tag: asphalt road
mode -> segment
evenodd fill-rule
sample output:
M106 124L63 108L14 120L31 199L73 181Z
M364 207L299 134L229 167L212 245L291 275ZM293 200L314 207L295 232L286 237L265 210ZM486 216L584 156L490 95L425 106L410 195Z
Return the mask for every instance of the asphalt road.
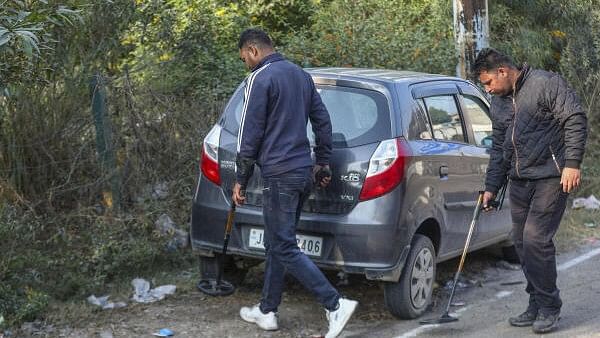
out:
M522 312L527 306L527 295L524 291L524 279L521 271L489 268L484 273L488 280L479 287L465 289L456 293L454 303L463 302L463 306L452 307L452 312L459 318L459 322L420 326L417 320L367 323L363 322L350 325L342 337L392 337L396 338L421 337L540 337L531 331L531 327L519 328L510 326L507 321L508 317ZM558 283L563 303L559 330L543 336L552 337L600 337L600 247L586 247L558 257ZM445 295L440 300L439 305L428 314L423 318L435 318L441 314L447 299ZM523 283L508 285L504 284L519 281Z

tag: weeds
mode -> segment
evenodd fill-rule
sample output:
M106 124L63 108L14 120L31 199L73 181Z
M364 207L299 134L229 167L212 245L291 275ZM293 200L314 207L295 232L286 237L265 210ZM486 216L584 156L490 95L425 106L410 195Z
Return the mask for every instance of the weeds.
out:
M183 250L170 250L166 248L167 239L154 229L153 223L145 217L100 217L96 215L77 214L53 218L44 222L27 214L20 214L14 209L4 207L0 212L0 238L7 243L0 258L0 315L5 318L3 326L10 327L24 321L42 317L50 300L82 299L93 293L97 294L106 292L110 283L118 283L136 276L148 275L158 270L165 271L190 268L193 260L190 252Z

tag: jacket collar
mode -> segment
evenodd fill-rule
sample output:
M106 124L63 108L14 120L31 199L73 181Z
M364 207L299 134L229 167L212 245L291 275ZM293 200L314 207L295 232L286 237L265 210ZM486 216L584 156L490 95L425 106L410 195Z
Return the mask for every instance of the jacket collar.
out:
M515 95L520 89L521 88L528 77L531 71L531 70L530 66L526 63L524 63L520 69L521 72L515 83L515 86L513 91L513 95Z
M257 71L255 70L259 69L266 64L274 62L279 61L285 60L285 57L281 54L277 52L274 53L269 55L263 58L252 70L252 72Z

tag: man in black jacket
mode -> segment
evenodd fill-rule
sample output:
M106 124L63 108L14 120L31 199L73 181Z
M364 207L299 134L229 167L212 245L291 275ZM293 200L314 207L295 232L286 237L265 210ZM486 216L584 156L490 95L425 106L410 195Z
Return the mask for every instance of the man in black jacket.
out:
M295 230L300 217L303 203L310 193L313 177L322 188L326 187L331 179L328 163L332 150L332 129L329 114L322 101L309 74L274 51L271 40L263 30L249 29L241 33L239 44L240 58L252 72L245 81L245 95L238 139L236 166L236 179L232 199L238 206L246 201L243 193L256 163L260 168L264 183L263 194L263 212L265 227L265 244L266 251L265 278L261 302L253 307L243 307L239 312L243 320L254 323L264 330L278 330L276 312L281 301L285 272L290 273L306 288L311 291L325 308L329 326L326 338L336 337L343 329L357 306L357 302L342 297L313 262L299 248L296 241ZM314 168L306 128L309 119L315 134L316 147L315 152L316 164Z
M473 71L487 92L493 95L490 113L493 125L493 142L486 179L486 190L483 200L484 209L489 210L488 203L494 200L499 189L510 178L510 196L513 227L513 239L527 282L526 290L529 294L529 304L525 312L508 320L512 326L532 326L535 333L545 333L557 328L562 303L556 283L556 263L553 239L565 209L568 194L580 185L580 164L582 160L587 133L587 120L586 115L575 92L559 74L531 68L526 64L518 68L509 57L491 48L486 48L480 52L473 66Z

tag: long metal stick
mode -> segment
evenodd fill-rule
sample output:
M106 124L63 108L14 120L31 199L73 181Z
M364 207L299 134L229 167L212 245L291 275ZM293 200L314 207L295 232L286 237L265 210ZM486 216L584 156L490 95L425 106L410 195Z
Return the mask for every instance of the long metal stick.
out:
M225 227L224 243L223 246L222 254L219 258L219 268L217 273L216 284L218 285L220 284L224 268L224 261L227 250L228 244L230 238L235 212L236 207L234 202L232 202L231 207L228 213L226 226Z
M446 316L449 312L449 311L455 291L459 276L462 270L467 252L469 247L473 232L478 219L480 214L481 208L483 201L483 196L484 192L480 191L477 203L474 211L473 218L471 222L468 234L458 268L455 274L453 286L451 292L446 309Z

